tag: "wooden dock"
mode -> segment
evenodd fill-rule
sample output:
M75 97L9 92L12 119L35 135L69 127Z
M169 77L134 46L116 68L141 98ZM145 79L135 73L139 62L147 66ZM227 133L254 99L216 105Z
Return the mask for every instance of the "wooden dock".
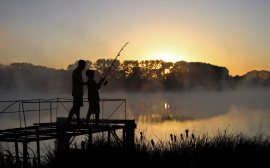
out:
M123 148L134 148L134 130L136 129L136 125L135 120L99 120L99 128L94 128L93 124L89 124L89 126L79 126L75 125L70 127L64 127L64 122L65 124L67 118L62 117L58 117L56 122L44 123L38 123L28 127L8 129L4 130L0 130L0 142L15 142L15 148L16 162L19 163L19 154L18 143L23 143L23 161L24 167L27 167L27 143L32 142L36 142L37 146L37 154L38 166L41 167L40 156L40 141L56 139L57 141L56 147L58 151L64 150L68 150L70 145L76 136L83 135L89 135L89 145L93 144L92 143L92 138L94 133L107 132L108 142L110 146L111 138L112 136ZM115 131L120 129L122 132L122 138L119 138ZM86 120L81 119L82 123ZM90 120L90 123L93 123L93 120Z

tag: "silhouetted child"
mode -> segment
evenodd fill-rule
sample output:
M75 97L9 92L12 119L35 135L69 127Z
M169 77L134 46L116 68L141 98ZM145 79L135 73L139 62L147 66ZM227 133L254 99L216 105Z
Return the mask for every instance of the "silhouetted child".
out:
M89 106L88 113L86 119L86 125L89 125L89 121L91 114L95 114L95 127L99 126L98 125L99 116L100 110L99 102L100 100L98 91L101 87L102 82L106 79L102 78L99 83L96 83L94 79L95 75L95 71L93 70L88 70L86 71L86 75L88 78L87 84L88 92L88 96Z

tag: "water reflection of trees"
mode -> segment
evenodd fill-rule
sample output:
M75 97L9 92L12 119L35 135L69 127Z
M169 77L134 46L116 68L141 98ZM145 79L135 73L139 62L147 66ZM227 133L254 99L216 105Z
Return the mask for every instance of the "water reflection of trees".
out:
M193 120L193 118L188 116L182 115L184 114L179 113L174 109L176 108L170 108L169 104L165 103L158 103L158 104L150 106L141 104L141 109L139 110L142 113L137 116L135 116L135 118L138 122L139 123L149 124L154 123L156 124L165 122L170 121L188 121Z
M233 89L241 86L260 87L270 87L270 72L266 71L252 71L243 76L230 76L227 68L200 62L193 62L179 61L174 63L161 60L144 60L140 61L136 60L126 60L121 62L117 59L107 76L107 80L111 83L102 89L104 91L165 91L202 89L205 90L221 90L227 88ZM50 92L55 91L68 93L71 89L71 71L77 67L78 61L68 65L66 70L49 68L44 66L39 66L28 63L12 63L9 65L4 65L0 64L0 83L1 91L5 91L27 89L37 92ZM90 68L96 70L96 76L97 80L103 77L108 70L114 59L99 59L94 62L86 59L86 69ZM165 73L165 69L169 70L170 73Z

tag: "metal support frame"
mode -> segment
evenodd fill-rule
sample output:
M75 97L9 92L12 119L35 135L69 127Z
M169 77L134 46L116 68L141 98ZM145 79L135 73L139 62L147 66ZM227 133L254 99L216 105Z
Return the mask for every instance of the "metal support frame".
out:
M5 102L12 102L9 106L2 111L0 111L0 115L3 113L19 113L19 128L10 129L4 130L0 130L0 142L14 142L16 159L16 164L20 164L20 161L18 144L20 141L23 145L23 166L25 167L29 166L28 163L28 155L27 144L30 142L36 142L37 148L37 158L38 166L41 167L40 145L40 141L45 140L53 139L57 139L57 147L56 145L58 151L65 150L69 150L69 145L70 137L74 136L89 134L89 141L88 147L90 148L92 144L92 139L93 133L108 131L108 146L110 146L111 140L111 133L115 140L124 147L133 145L126 145L129 144L133 144L128 142L134 140L134 134L132 137L132 133L136 127L135 121L126 120L126 99L102 99L102 116L104 109L104 101L122 101L120 105L114 110L110 116L110 118L123 103L125 104L124 109L125 116L125 120L100 120L99 124L102 124L102 129L87 128L86 129L76 128L72 129L73 133L68 129L58 125L57 121L58 119L57 115L58 111L58 103L61 103L68 112L68 110L63 103L69 103L74 101L67 99L62 99L58 98L56 99L44 100L40 99L28 100L4 101L0 101L0 103ZM38 123L33 126L27 126L25 113L30 112L34 112L38 112ZM41 111L45 111L49 111L50 117L50 123L41 123ZM27 110L25 104L29 103L38 103L38 110ZM7 109L17 103L19 103L19 110L14 112L6 112ZM115 131L117 129L123 129L123 136L122 143ZM45 109L41 107L41 103L49 103L49 109ZM53 117L52 119L54 109L56 109L56 123L53 123ZM133 128L128 129L129 125L134 122ZM115 127L108 126L108 123L114 123ZM53 103L57 104L57 108L53 108ZM24 123L24 126L22 126L22 119ZM23 116L21 116L21 111L22 113Z

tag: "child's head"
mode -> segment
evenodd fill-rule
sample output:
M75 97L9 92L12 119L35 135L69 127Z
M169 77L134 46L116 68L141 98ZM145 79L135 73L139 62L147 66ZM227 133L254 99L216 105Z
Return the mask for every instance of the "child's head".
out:
M92 70L88 69L86 72L86 76L89 78L94 78L94 70Z

